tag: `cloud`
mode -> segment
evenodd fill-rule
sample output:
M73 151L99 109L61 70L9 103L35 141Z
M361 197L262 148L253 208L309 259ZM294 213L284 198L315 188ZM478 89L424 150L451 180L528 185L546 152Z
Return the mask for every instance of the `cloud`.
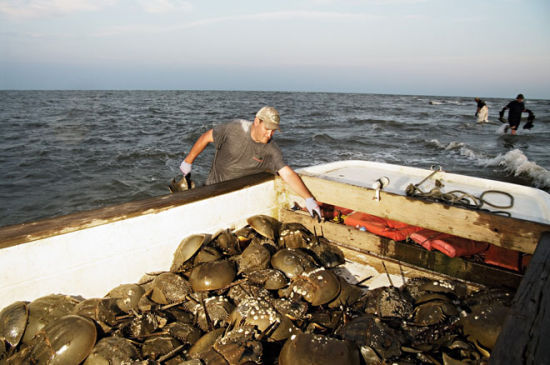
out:
M16 0L5 0L0 3L0 15L12 18L35 18L62 15L78 12L95 11L99 10L116 2L116 0L30 0L26 1Z
M166 13L177 11L189 11L192 9L192 5L190 2L182 0L140 0L139 2L141 6L146 12L153 13L157 14Z

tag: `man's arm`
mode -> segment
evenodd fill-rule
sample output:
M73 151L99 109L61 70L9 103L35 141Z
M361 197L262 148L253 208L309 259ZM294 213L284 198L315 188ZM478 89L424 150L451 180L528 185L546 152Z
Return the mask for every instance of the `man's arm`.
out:
M213 135L213 131L214 130L210 129L199 137L191 149L189 153L185 158L184 161L190 164L192 164L196 158L206 147L210 143L214 142Z
M299 175L287 165L280 169L278 173L285 182L290 185L291 188L300 196L305 199L313 197L312 193L309 190L305 185Z
M198 155L205 149L208 144L213 142L213 130L211 129L201 135L192 147L189 153L185 158L180 165L180 169L184 176L186 176L191 172L192 164Z
M300 196L305 199L306 203L306 208L313 217L315 212L319 216L319 220L322 217L320 209L313 196L309 189L305 185L303 181L299 175L287 165L278 171L279 174L284 181Z

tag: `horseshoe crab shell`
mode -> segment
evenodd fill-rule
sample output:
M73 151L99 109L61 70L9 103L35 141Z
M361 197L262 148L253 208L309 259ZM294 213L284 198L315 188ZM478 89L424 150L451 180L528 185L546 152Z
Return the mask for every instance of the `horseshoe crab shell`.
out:
M32 342L31 358L37 363L46 364L79 364L89 355L95 344L97 337L97 331L94 322L90 319L76 315L67 315L49 324L35 336Z
M18 345L22 337L26 327L29 312L26 302L18 301L4 308L0 313L0 343L3 339L13 347Z
M218 338L222 337L226 329L224 328L220 328L209 332L205 334L195 342L193 346L188 350L188 354L189 358L194 359L198 358L204 353L208 352L212 347Z
M223 288L229 284L234 280L236 274L234 264L227 260L218 260L215 261L204 263L198 266L193 269L189 278L192 287L194 291L202 291L215 290Z
M79 303L79 300L69 296L58 294L52 294L36 299L28 304L29 316L27 326L21 341L26 344L29 344L34 336L38 332L48 324L63 316L70 314L75 306Z
M278 220L272 217L265 215L257 215L248 218L247 223L259 234L276 242L278 234L281 224Z
M267 332L269 338L274 341L281 341L286 339L295 333L299 332L299 329L291 322L289 318L278 313L271 304L264 300L255 298L247 298L239 303L231 314L229 319L236 327L243 326L253 326L261 333Z
M320 268L301 275L294 281L292 290L297 293L303 295L304 299L312 305L316 306L328 303L338 297L341 288L339 279L335 274L323 268Z
M133 363L142 359L137 348L133 345L131 341L125 338L113 336L104 338L97 342L97 343L83 365L96 365Z
M272 256L271 261L272 267L281 271L290 279L291 279L305 272L313 270L317 267L312 257L301 251L294 249L280 249Z
M248 274L255 271L269 268L271 257L269 250L262 245L253 241L242 253L238 258L238 273L244 273Z
M188 281L182 277L171 272L167 272L159 275L154 279L150 295L150 299L156 303L161 304L168 304L184 300L187 295L191 293L191 287Z
M510 309L510 308L500 303L496 303L494 304L481 304L470 307L472 312L462 317L460 321L463 327L463 331L466 336L470 336L480 344L489 349L493 348L500 333L506 317Z
M360 362L358 350L354 348L346 341L340 340L323 335L302 333L293 336L285 342L279 356L279 365L303 365L310 364L323 365L342 364L359 365Z
M138 304L140 299L145 291L141 285L135 284L122 284L111 290L107 295L109 297L118 299L116 302L121 311L128 313L132 310L138 310Z
M175 272L180 271L185 263L204 245L208 243L211 239L211 234L196 234L188 237L182 240L174 253L174 257L170 271Z

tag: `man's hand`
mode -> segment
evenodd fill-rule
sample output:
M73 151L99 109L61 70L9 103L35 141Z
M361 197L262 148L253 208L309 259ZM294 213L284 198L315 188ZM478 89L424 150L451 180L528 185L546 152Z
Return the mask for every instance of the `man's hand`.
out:
M180 169L184 176L188 175L191 171L192 167L192 164L190 164L184 161L183 160L180 166Z
M306 207L310 215L315 218L315 214L317 214L318 218L319 221L322 217L319 205L317 203L313 197L308 197L310 198L305 199Z

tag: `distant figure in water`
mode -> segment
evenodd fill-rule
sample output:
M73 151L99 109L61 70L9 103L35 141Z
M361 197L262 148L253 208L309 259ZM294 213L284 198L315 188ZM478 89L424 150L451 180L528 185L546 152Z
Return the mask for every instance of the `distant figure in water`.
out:
M477 123L487 123L488 121L488 107L485 102L478 97L476 97L475 100L477 103L477 109L475 115L477 118Z
M523 94L518 94L515 100L513 100L506 105L500 112L499 120L505 124L504 118L503 120L505 110L509 108L508 115L508 125L505 130L506 133L510 128L511 132L511 135L516 135L521 119L522 113L526 112L529 114L527 119L527 123L522 127L525 129L530 129L533 127L533 123L535 116L531 110L525 108L524 98Z

